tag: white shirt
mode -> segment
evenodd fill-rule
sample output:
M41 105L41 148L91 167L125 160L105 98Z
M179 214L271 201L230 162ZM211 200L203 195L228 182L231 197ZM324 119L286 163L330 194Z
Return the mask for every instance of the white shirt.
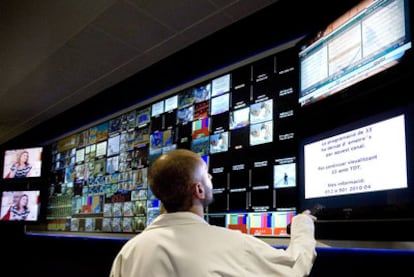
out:
M290 243L287 249L277 249L265 242L251 235L245 234L238 231L208 224L203 218L190 212L160 214L145 230L128 241L122 248L114 260L110 275L112 277L191 277L214 276L254 277L275 276L305 276L309 274L316 256L313 219L306 215L297 215L292 222L292 231Z

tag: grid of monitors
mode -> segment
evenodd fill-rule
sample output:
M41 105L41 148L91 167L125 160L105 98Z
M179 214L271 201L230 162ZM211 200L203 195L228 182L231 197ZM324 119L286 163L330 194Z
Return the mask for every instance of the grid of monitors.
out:
M148 170L152 162L162 154L177 148L191 149L205 159L213 176L214 202L205 210L209 223L243 230L254 235L286 235L285 229L296 206L296 150L294 121L297 102L295 96L297 85L296 60L293 49L287 49L177 92L103 122L53 143L51 177L47 228L52 231L133 233L142 231L160 211L160 203L150 191L147 181Z

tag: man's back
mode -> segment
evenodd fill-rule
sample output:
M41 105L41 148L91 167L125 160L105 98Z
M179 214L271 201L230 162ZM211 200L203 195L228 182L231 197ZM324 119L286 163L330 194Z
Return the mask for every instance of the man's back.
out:
M111 276L166 276L170 277L219 276L263 276L294 276L291 267L295 262L292 256L287 251L275 249L261 240L239 232L208 224L199 216L190 212L180 212L168 214L162 214L142 233L133 238L126 244L114 263Z

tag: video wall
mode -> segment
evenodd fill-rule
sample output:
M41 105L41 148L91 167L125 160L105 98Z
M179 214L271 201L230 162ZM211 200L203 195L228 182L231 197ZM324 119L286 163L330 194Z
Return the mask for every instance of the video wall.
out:
M160 203L149 189L147 175L152 162L162 154L177 148L190 149L199 154L209 166L214 188L214 201L205 212L207 222L259 236L288 236L288 225L299 210L311 209L318 219L318 226L329 230L319 232L325 237L334 238L361 239L360 228L342 228L343 223L361 223L365 231L374 229L377 236L389 240L398 223L398 229L411 230L414 220L414 176L412 170L414 147L414 132L411 127L414 123L414 96L406 90L412 86L413 68L413 53L411 37L412 11L407 0L386 0L382 1L363 1L322 29L203 76L112 114L45 143L41 155L24 148L5 149L3 167L3 190L11 191L4 201L2 216L24 190L40 190L38 200L31 199L30 203L47 203L47 210L40 212L41 227L31 224L27 230L33 228L53 232L111 234L140 233L160 212ZM39 161L41 176L33 176L24 161ZM43 188L48 188L45 201Z
M296 177L296 148L295 123L298 79L297 64L297 51L292 47L286 47L266 56L255 59L182 89L154 97L154 101L143 104L56 141L51 144L51 178L48 198L47 231L134 233L142 231L160 212L160 203L150 191L147 181L148 170L154 160L162 154L177 148L190 149L202 156L208 165L213 178L214 192L214 202L206 211L206 220L213 224L223 226L256 235L287 236L286 227L296 212L297 202Z

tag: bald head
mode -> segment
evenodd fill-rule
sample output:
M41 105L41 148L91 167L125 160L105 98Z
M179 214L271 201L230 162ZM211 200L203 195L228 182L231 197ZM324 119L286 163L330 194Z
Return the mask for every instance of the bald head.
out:
M177 149L164 154L151 164L148 178L151 190L157 198L161 200L165 208L169 212L182 211L186 211L191 207L193 195L194 183L200 181L202 173L205 167L205 163L198 154L186 149Z

